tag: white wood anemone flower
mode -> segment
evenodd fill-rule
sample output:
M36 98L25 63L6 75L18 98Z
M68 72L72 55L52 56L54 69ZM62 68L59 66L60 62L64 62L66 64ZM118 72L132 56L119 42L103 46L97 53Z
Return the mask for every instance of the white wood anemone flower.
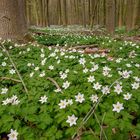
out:
M68 104L65 98L64 100L60 100L60 103L58 104L60 108L61 109L62 109L66 108L67 104Z
M11 133L7 135L9 139L10 140L17 140L18 133L17 130L15 130L11 129L10 132Z
M118 113L122 110L124 109L123 104L123 103L118 102L115 104L113 104L113 111L117 112Z
M62 87L65 89L66 89L70 86L70 82L67 81L63 83Z
M76 120L77 122L78 117L77 117L73 114L72 116L68 116L68 118L66 122L69 123L70 127L74 125L76 125Z
M95 77L94 76L90 76L87 78L89 83L90 82L93 83L91 82L95 81Z
M110 91L109 86L105 86L101 88L103 89L101 90L103 94L107 95L108 93L109 95Z
M90 98L93 103L98 101L98 98L100 98L96 95L92 95Z
M132 89L138 89L139 87L139 83L135 82L132 84L131 83Z
M8 71L10 72L9 73L13 75L14 74L17 72L13 69L12 69Z
M117 84L114 88L114 92L117 92L115 93L120 94L122 91L122 86L119 84Z
M102 85L101 85L97 82L98 83L94 83L93 88L96 90L100 90Z
M129 100L131 97L133 95L128 93L123 95L125 100Z
M84 65L86 62L85 58L80 58L79 63L82 65Z
M1 66L2 65L4 67L7 65L6 62L2 62Z
M8 90L8 88L2 88L1 90L1 94L6 94Z
M76 101L75 99L75 101L81 103L85 100L84 95L85 94L77 93L79 94L75 96Z
M45 95L39 98L41 99L39 100L41 103L42 104L47 102L48 97Z

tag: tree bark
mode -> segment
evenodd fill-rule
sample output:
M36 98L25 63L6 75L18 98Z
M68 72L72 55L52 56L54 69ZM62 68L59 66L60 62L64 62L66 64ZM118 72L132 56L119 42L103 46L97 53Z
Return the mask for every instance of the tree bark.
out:
M27 31L27 25L26 25L24 9L26 7L22 6L24 5L24 1L22 0L0 0L0 37L3 39L9 39L18 40L22 40Z

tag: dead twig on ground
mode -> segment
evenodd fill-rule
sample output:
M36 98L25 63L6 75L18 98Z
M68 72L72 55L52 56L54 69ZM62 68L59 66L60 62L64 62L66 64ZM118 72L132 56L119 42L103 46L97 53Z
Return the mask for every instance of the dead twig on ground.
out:
M21 81L20 80L8 77L0 77L1 80L12 80L12 81L21 83Z

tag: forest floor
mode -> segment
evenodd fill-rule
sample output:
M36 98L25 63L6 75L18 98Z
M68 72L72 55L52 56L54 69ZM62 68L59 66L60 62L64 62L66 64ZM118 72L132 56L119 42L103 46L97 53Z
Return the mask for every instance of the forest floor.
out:
M81 26L76 25L72 25L72 26L65 27L61 26L53 26L45 28L33 27L31 28L31 32L32 31L39 34L59 34L63 35L68 34L72 34L87 35L104 36L110 36L110 34L103 28L99 26L94 26L94 28L88 28L90 27L85 28ZM131 41L140 43L140 29L136 29L129 31L125 31L127 30L123 27L119 29L117 29L115 30L115 34L113 35L111 35L111 37L122 40Z
M20 140L105 140L140 140L140 65L140 54L139 31L126 35L133 40L122 39L122 36L126 36L124 32L123 35L118 33L114 36L100 34L96 35L87 29L79 28L58 28L52 27L45 29L31 29L34 32L33 37L36 41L25 44L16 44L10 41L2 41L0 47L0 101L1 105L0 110L0 131L1 137L10 137L12 134ZM132 39L137 37L138 39Z

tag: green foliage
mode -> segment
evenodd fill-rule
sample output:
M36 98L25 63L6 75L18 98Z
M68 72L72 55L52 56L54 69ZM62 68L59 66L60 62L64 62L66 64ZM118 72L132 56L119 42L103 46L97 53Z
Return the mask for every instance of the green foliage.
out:
M17 82L11 79L0 81L0 133L7 132L5 133L10 133L10 129L15 129L19 133L18 138L22 140L53 140L70 139L80 126L83 119L91 108L98 103L91 101L91 96L96 94L99 98L103 95L102 88L97 90L92 86L98 81L103 87L112 85L109 94L105 95L101 99L99 104L95 110L96 118L93 114L80 131L82 140L99 140L101 130L98 121L102 124L106 137L111 140L125 140L129 139L129 132L134 133L139 139L140 135L139 131L140 127L140 113L139 109L140 103L140 92L139 87L133 90L132 85L134 82L139 83L140 76L139 72L140 52L140 45L130 42L125 42L113 40L108 37L76 36L71 36L49 35L47 36L36 36L36 40L41 44L48 45L56 45L58 44L64 46L67 44L69 46L79 44L79 45L86 44L98 44L103 48L108 48L111 50L110 54L104 57L100 55L94 54L90 55L48 47L38 47L31 44L26 44L23 48L16 47L13 43L7 42L3 43L9 52L11 57L15 63L28 89L28 95L25 91L21 82ZM15 79L19 79L16 73L12 74L8 72L13 68L5 52L1 48L0 55L0 77L6 77ZM115 81L121 77L118 71L132 71L129 78L123 78L117 82L122 85L122 92L118 95L114 90L116 85ZM9 103L3 106L3 101L10 98L15 94L20 102L16 105ZM113 105L118 102L123 103L124 108L118 113L113 110ZM61 109L59 105L60 101L66 99L66 101L72 98L73 104L66 105L66 107ZM74 115L77 117L76 124L71 126L67 121L69 116ZM84 101L80 103L76 101L75 97L79 93L84 94ZM56 92L56 86L53 81L46 79L49 77L56 81L62 90L62 92ZM111 69L109 73L110 77L103 75L103 69L105 66ZM131 93L132 97L128 100L124 100L124 94ZM95 76L95 81L91 82L88 82L88 76ZM41 97L47 96L47 101L43 103L40 102ZM86 60L85 64L81 65L79 61L82 57ZM63 85L66 81L71 82L67 89ZM98 64L98 69L94 71L90 71L96 64ZM60 76L63 72L68 76L64 79ZM3 94L2 91L3 88L8 88L7 92ZM113 60L108 59L109 55L113 56ZM102 131L102 138L105 139L105 136ZM84 72L87 67L88 71ZM41 76L44 71L45 75ZM5 67L3 62L7 65ZM50 68L52 64L53 69Z

